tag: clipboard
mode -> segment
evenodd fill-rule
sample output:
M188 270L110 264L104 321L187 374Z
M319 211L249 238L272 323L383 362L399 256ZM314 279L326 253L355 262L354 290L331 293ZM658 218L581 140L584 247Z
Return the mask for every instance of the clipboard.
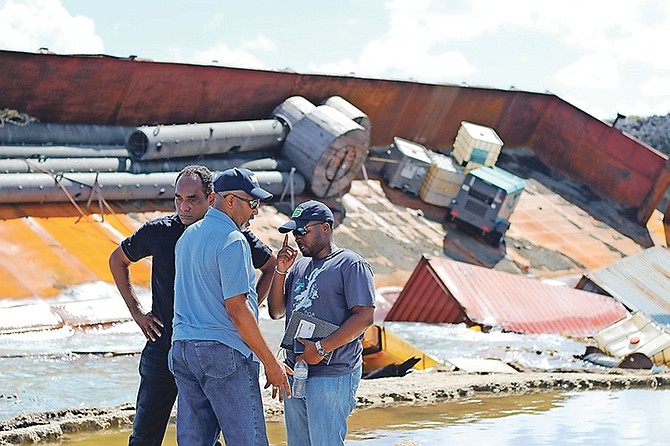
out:
M297 311L292 314L280 344L282 348L293 351L294 345L294 340L298 337L315 341L325 338L339 328L339 326L310 315ZM333 352L329 352L322 361L329 362Z

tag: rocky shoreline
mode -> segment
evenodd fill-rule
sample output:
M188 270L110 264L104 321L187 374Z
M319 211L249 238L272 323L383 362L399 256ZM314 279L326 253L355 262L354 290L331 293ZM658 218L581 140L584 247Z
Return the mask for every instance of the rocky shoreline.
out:
M507 374L475 374L456 372L440 368L428 371L420 372L416 371L404 377L385 378L362 381L358 394L358 410L403 405L417 405L441 403L471 398L518 395L544 392L603 390L620 390L636 388L653 389L670 389L670 373L652 373L648 370L602 369L585 369L565 371L529 371ZM112 408L67 409L58 411L22 415L0 423L0 445L58 442L68 434L87 431L128 428L132 425L134 406L130 403ZM264 395L265 414L268 421L278 421L282 419L283 409L281 404L271 399L267 390Z

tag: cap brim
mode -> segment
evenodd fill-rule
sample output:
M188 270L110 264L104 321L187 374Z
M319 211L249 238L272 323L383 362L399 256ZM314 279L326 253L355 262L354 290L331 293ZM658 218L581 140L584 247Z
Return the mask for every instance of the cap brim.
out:
M265 201L270 200L273 196L274 195L261 188L253 188L249 193L256 198L261 199L259 200Z
M278 228L279 233L287 233L296 229L297 228L297 224L295 220L289 220L289 221L285 223Z

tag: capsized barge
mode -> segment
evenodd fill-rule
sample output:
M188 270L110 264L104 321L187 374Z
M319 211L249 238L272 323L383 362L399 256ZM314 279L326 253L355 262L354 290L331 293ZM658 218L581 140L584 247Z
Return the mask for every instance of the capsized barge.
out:
M100 55L61 55L0 51L0 78L4 87L0 108L19 110L39 119L40 123L73 126L85 125L129 129L208 123L272 120L279 104L296 96L318 106L333 98L344 98L357 107L350 116L357 125L355 133L368 135L370 148L388 146L397 135L435 150L451 147L462 121L476 122L495 129L508 148L529 149L549 170L558 172L627 210L630 219L643 226L662 200L670 182L668 157L571 105L553 94L342 76L330 76L157 62ZM17 262L7 261L0 269L7 286L2 291L4 297L49 296L66 286L106 277L106 255L123 234L128 232L127 212L171 209L168 189L158 197L132 201L108 201L118 214L102 222L79 215L69 202L48 204L20 201L0 205L0 218L8 225L0 229L5 240L18 240L5 248L8 260L27 243L54 246L53 240L59 240L58 252ZM341 187L329 187L335 177L327 175L328 169L360 163L357 151L323 166L322 192L328 195ZM90 248L100 243L91 241L86 251L73 241L87 224L92 234L104 234L105 243L91 256ZM177 169L171 160L135 160L163 172ZM110 146L88 150L123 156L131 157L125 147ZM24 158L35 148L14 145L0 148L14 151L13 159ZM107 205L97 199L106 194L85 196L93 214ZM68 147L58 145L40 147L46 153L67 152ZM288 121L301 112L300 106L286 108L284 116ZM76 265L76 273L61 273L61 264ZM296 129L292 127L280 150L285 151L291 135ZM304 163L314 172L322 168L316 162ZM142 140L135 156L142 159ZM12 169L25 168L14 161ZM36 223L51 230L37 229ZM34 167L25 166L26 175ZM358 109L365 113L354 117ZM181 160L198 160L193 156ZM44 159L53 162L51 154ZM37 274L40 280L31 280Z

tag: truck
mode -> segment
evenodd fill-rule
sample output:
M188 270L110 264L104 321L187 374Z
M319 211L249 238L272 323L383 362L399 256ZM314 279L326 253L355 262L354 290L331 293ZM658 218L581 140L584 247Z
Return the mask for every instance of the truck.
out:
M495 247L499 247L510 225L510 217L525 187L525 180L501 168L494 166L485 166L470 170L466 175L457 194L451 201L447 209L447 220L460 224L465 224L477 228L486 242Z

